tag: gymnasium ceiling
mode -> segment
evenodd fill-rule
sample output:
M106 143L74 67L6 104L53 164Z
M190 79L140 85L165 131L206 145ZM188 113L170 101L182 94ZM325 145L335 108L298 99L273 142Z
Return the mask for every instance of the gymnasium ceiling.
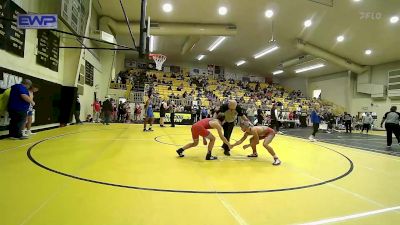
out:
M218 37L203 36L193 49L184 55L179 54L188 36L159 36L155 38L155 52L164 54L168 56L167 62L182 63L198 63L196 57L201 54L207 55L200 63L220 65L227 67L236 67L235 63L243 59L248 62L237 68L258 75L268 75L277 70L280 63L306 54L296 48L296 40L299 38L338 56L348 59L361 65L376 65L400 60L400 21L394 24L389 22L392 16L400 16L400 0L336 0L191 0L148 0L148 14L155 22L190 23L221 24L233 24L237 26L237 35L226 39L219 47L212 52L206 50ZM105 15L119 21L125 20L118 0L93 0L94 7L100 16ZM265 11L271 9L275 12L272 18L274 22L275 36L279 49L258 59L254 59L253 55L270 46L268 42L271 38L271 18L266 18ZM123 0L128 18L132 21L138 21L140 17L140 0ZM347 70L326 61L326 66L322 68L300 74L297 76L316 76L338 72ZM128 34L117 34L117 43L132 46L132 42ZM287 77L296 76L291 67L277 77ZM173 11L169 13L164 12L161 6L166 3L173 4ZM228 7L228 13L224 16L218 15L218 9L221 5ZM312 25L306 29L303 24L308 19L312 19ZM340 35L344 35L345 41L338 43L336 39ZM368 56L364 53L366 49L372 49L372 54ZM369 14L369 18L362 18L362 14ZM136 43L140 42L138 36L135 34Z

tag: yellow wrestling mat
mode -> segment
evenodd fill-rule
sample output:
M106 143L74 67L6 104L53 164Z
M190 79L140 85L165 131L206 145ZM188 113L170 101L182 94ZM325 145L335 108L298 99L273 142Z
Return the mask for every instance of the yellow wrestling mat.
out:
M109 126L86 124L82 126L73 126L40 132L29 140L19 141L5 139L0 141L0 225L150 225L154 224L167 225L220 225L237 224L241 225L292 224L400 224L400 158L326 143L311 143L301 139L288 136L277 136L271 144L282 161L280 166L271 166L272 158L262 146L258 147L259 158L246 158L252 150L244 150L239 146L233 149L231 158L224 156L220 146L222 142L218 140L213 153L220 158L215 161L205 161L206 147L202 145L185 151L185 158L178 158L175 150L191 141L190 126L160 129L157 125L154 132L142 132L142 125L113 124ZM232 138L237 140L243 135L239 128L235 128Z

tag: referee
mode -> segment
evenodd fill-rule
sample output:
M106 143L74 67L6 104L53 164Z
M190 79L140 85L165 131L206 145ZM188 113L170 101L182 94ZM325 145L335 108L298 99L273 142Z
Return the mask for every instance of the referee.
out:
M225 122L223 125L224 135L227 140L230 141L230 138L238 116L240 116L242 120L248 120L246 116L244 115L243 110L237 103L235 100L230 100L227 104L223 104L220 108L219 112L224 113L225 115ZM224 154L228 156L230 156L230 151L229 147L225 144L224 143L222 147L224 150Z
M390 148L392 144L392 133L394 133L399 144L400 144L400 127L399 125L400 113L397 112L397 108L396 106L392 106L390 109L390 112L387 112L384 116L381 123L381 127L382 127L384 122L385 122L385 125L387 137L387 148Z

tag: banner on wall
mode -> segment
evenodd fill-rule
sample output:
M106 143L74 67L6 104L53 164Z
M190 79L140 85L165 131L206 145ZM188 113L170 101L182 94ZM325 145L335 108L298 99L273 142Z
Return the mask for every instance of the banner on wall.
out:
M212 75L213 76L215 72L215 65L208 65L207 69L208 73L208 75Z
M265 78L264 77L250 76L250 81L253 82L264 82L265 80Z
M206 69L192 68L190 71L190 76L208 75L206 74L208 74L208 71Z
M170 72L173 73L180 73L181 71L181 70L180 66L170 66Z
M187 113L175 113L175 119L174 117L175 124L182 125L192 125L191 114ZM159 123L160 115L160 113L158 112L154 112L154 116L156 124L157 123ZM166 113L165 120L166 123L170 123L171 121L170 113Z
M3 49L10 53L17 55L24 58L25 42L25 30L17 28L17 21L12 21L0 20L0 49ZM26 12L14 2L10 0L0 0L0 16L8 18L17 18L19 14L26 14Z
M171 71L170 68L170 66L164 66L163 68L163 72L168 73Z
M36 104L34 108L35 110L35 121L34 126L55 123L59 122L60 112L61 106L66 102L61 102L62 86L58 84L37 78L21 73L1 67L0 68L0 94L15 84L21 83L23 79L30 79L33 83L39 87L39 91L35 95L34 100ZM9 122L4 112L0 112L0 130L5 130Z
M224 75L224 67L220 66L215 66L215 74L218 75Z
M36 60L37 64L41 65L50 69L56 72L58 72L59 60L59 48L60 38L49 30L38 30L37 33L38 43Z
M137 63L138 62L132 59L125 59L125 67L128 68L136 68L138 67Z
M250 82L250 78L248 77L242 77L242 81L245 82Z

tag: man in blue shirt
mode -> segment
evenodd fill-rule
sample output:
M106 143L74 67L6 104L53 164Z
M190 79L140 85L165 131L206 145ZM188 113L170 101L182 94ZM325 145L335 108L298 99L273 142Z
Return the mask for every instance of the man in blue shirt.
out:
M26 139L27 137L22 135L22 130L26 122L27 115L30 105L34 106L35 104L33 100L30 97L28 89L31 87L32 83L29 79L24 79L21 84L16 84L12 86L9 98L8 107L9 116L11 120L9 126L9 136L12 138L22 139Z
M309 140L312 141L316 141L315 136L318 131L320 122L321 120L319 113L318 115L318 111L317 107L314 107L313 111L312 112L310 117L311 121L313 124L313 132L311 136L310 134Z

